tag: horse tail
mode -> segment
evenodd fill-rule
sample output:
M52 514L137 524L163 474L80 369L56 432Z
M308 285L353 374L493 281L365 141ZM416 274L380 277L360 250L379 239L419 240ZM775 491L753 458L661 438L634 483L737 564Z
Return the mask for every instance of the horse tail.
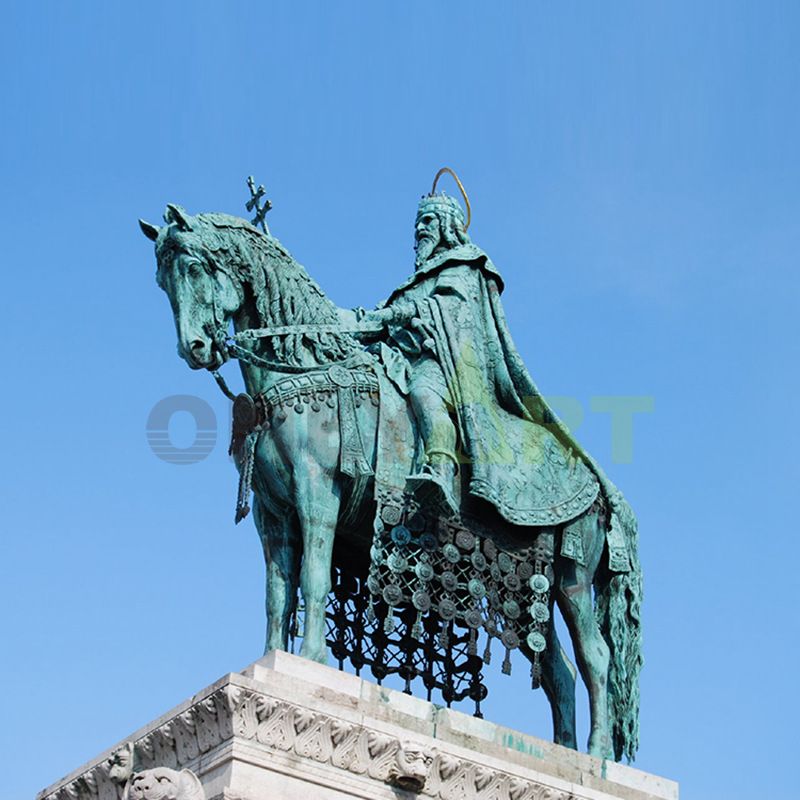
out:
M611 515L608 523L609 561L598 570L595 579L595 612L599 626L610 649L610 662L608 688L609 708L615 760L620 761L624 755L629 762L634 760L639 742L639 678L643 662L641 621L642 577L638 554L638 532L636 520L629 506L617 490L609 499ZM622 542L630 566L627 571L621 571L619 561Z

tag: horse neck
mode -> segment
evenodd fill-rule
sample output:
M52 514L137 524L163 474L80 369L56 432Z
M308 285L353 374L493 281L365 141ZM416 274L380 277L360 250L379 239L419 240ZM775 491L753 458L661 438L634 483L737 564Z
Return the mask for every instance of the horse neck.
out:
M339 319L338 309L322 292L306 273L302 266L281 249L261 263L249 265L249 275L244 284L245 300L233 319L234 329L238 332L259 328L286 327L336 323ZM258 356L293 369L314 369L343 359L355 349L351 340L342 334L329 337L326 349L313 344L313 339L300 333L287 336L261 338L248 345ZM252 366L242 362L240 366L249 391L273 382L277 376L285 375L284 371Z
M337 317L335 305L328 299L302 266L276 243L273 247L273 254L262 263L267 293L266 301L262 310L264 324L279 326L304 325L335 321Z

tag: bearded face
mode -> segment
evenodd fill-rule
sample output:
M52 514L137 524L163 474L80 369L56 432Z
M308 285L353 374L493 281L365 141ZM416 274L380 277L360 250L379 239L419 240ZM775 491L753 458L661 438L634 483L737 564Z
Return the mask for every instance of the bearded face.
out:
M434 212L430 211L422 214L417 221L415 231L415 239L416 261L418 265L422 264L430 257L441 242L441 230L439 218Z

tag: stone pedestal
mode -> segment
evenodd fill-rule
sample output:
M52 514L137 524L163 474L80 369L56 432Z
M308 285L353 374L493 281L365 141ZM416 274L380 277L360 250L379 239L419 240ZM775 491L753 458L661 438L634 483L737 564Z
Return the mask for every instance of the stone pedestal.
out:
M38 795L38 800L120 800L129 774L159 767L190 770L198 776L208 800L343 800L347 798L437 798L453 800L678 800L677 783L630 768L598 759L433 704L282 652L272 652L240 673L229 674Z

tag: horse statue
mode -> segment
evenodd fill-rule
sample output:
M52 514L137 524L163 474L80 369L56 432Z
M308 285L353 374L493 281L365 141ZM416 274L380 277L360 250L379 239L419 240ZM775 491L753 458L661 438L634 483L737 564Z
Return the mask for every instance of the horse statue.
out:
M233 456L241 477L236 521L247 513L252 485L252 511L266 560L267 649L287 649L299 588L305 611L301 657L326 662L326 611L335 542L346 547L354 569L360 564L373 599L393 607L406 606L419 622L433 614L467 627L474 653L478 634L500 641L508 654L518 648L531 663L534 685L541 683L551 705L555 742L576 749L575 669L562 649L551 617L556 604L564 617L590 701L591 727L587 750L595 756L633 759L638 743L638 679L641 662L639 609L641 590L635 519L619 493L552 415L537 426L537 467L565 476L583 475L581 493L537 524L518 524L469 489L477 468L465 462L459 468L449 507L436 492L426 498L408 490L407 477L421 472L420 417L403 377L403 357L384 334L393 327L396 338L415 327L429 350L441 344L417 318L409 328L401 301L367 313L337 308L277 239L240 218L219 213L191 214L170 203L160 227L139 220L144 234L155 243L158 282L172 305L180 355L192 369L215 372L230 356L239 360L246 391L234 399ZM561 459L558 442L568 442L570 457Z

